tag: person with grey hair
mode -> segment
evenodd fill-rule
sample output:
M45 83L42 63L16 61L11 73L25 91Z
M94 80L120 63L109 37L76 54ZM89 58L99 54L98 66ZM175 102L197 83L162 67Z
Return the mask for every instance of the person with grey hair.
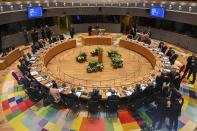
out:
M107 101L112 100L119 100L119 96L117 95L116 94L115 89L113 88L111 88L111 96L108 96Z

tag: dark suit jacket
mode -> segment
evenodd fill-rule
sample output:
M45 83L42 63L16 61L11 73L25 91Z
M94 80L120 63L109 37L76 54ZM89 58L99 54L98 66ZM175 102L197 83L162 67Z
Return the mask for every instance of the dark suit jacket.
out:
M75 94L70 93L70 94L67 95L67 98L72 99L78 102L79 100L78 96Z
M25 77L21 78L22 83L26 86L24 87L30 87L30 82L28 78L26 77L28 76L23 76Z
M171 64L172 65L173 65L178 57L178 56L179 55L176 54L172 55L170 58L169 56L169 60Z
M112 100L119 100L119 96L115 95L112 95L108 97L107 100L107 101Z
M168 47L167 46L163 46L162 48L161 46L161 53L162 51L165 55L165 53Z
M91 96L91 100L95 101L99 101L102 97L103 96L99 95L92 94Z

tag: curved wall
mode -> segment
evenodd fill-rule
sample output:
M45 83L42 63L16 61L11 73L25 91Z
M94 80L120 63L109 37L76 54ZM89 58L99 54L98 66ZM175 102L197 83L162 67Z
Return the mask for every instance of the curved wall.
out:
M46 8L43 17L63 16L68 15L126 15L135 16L150 17L148 12L147 9L149 8L135 7L53 7L49 8ZM197 13L191 13L180 11L169 11L167 10L165 17L166 20L168 20L180 22L190 24L197 25ZM1 18L0 24L4 24L11 23L19 21L27 20L27 11L22 10L20 11L12 11L0 13L0 20Z
M177 33L163 30L159 29L151 28L151 38L160 40L168 42L176 45L189 50L193 52L197 53L197 39L195 38L184 35ZM142 29L148 29L145 27L140 26L137 28Z
M55 6L55 2L51 2L50 7L46 7L46 3L42 3L41 6L43 6L45 11L44 12L44 17L62 16L69 15L122 15L135 16L150 17L148 11L149 7L153 4L155 5L153 6L159 6L163 2L141 3L137 3L137 7L134 3L129 3L127 6L127 3L124 3L120 6L103 6L99 7L93 6L83 6L77 5L77 7L69 5L64 7L62 2L57 2L57 6ZM169 20L174 21L190 24L197 25L197 7L192 7L192 11L188 13L188 9L190 5L184 5L181 10L183 11L179 11L179 5L173 5L173 10L168 10L169 6L170 3L163 3L162 7L166 7L166 11L165 20ZM160 30L156 29L152 29L152 33L153 33L152 37L156 39L158 39L172 43L176 44L183 47L195 52L197 52L196 45L196 39L194 39L190 37L181 37L183 36L176 33ZM0 12L0 24L5 24L20 21L27 20L27 12L26 10L22 10L10 11L9 7L8 5L6 9L5 7L6 12ZM37 6L39 5L35 3L31 5L33 6ZM28 6L26 3L26 7ZM16 7L15 5L14 8Z

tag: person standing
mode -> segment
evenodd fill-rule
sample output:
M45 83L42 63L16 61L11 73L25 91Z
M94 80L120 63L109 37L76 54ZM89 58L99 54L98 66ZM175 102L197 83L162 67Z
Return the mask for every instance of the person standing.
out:
M71 38L73 38L74 34L75 34L75 30L73 26L71 24L70 33Z
M28 33L26 29L24 29L24 33L23 31L25 40L25 45L29 45Z
M48 26L46 24L45 33L46 31L46 35L49 40L50 41L51 41L51 37L52 33Z
M37 30L35 29L34 28L35 38L35 42L38 42L38 36L39 38L38 34L39 35Z
M45 27L41 27L41 35L43 40L46 40L46 36L44 28Z
M181 79L184 79L188 72L188 70L190 75L187 76L187 79L189 79L189 77L191 74L192 65L192 61L196 60L195 59L195 54L193 53L191 57L190 55L187 59L186 69L185 70L183 75Z
M190 74L193 74L193 79L190 83L190 84L194 84L196 79L197 65L197 57L194 55L193 59L191 61L191 69L189 73L188 78L192 75Z
M92 28L92 26L89 26L88 28L88 32L89 36L91 36Z
M33 28L31 33L31 37L33 42L34 45L35 43L35 35L34 28Z

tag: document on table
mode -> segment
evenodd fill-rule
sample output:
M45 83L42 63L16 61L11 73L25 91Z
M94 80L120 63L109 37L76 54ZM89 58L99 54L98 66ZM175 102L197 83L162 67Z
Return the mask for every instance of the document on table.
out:
M35 79L39 82L46 80L46 78L40 77L39 77Z
M39 74L37 71L33 71L29 73L33 76L35 76Z
M44 85L48 87L49 87L53 85L53 83L52 82L48 82Z

